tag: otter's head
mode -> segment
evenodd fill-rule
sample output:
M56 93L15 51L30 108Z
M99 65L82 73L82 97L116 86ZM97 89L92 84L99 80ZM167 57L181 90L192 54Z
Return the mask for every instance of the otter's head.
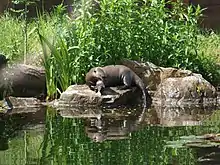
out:
M89 86L93 85L91 86L96 86L96 82L101 80L102 82L103 80L106 76L106 74L102 68L100 67L96 67L91 69L90 70L86 75L86 82Z
M106 74L104 70L100 67L97 67L93 68L92 72L93 70L93 75L98 78L100 79L98 80L104 80L102 79L106 78Z

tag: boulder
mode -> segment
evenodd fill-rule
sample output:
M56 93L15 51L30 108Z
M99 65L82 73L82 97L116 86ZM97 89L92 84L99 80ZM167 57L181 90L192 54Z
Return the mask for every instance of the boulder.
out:
M197 105L202 105L206 104L215 105L217 104L217 93L215 88L206 80L201 76L203 75L193 73L192 71L179 69L168 67L170 68L159 67L149 62L142 63L135 61L128 60L124 60L120 63L132 69L143 81L147 87L150 95L147 99L148 101L152 99L153 105L167 106L168 105L174 106ZM57 107L63 107L67 106L70 107L76 106L97 107L101 106L108 107L112 107L136 105L140 103L142 94L136 87L129 89L124 90L120 90L116 87L105 88L102 95L91 90L85 85L74 85L69 87L66 91L62 93L60 99L56 100L54 105Z
M10 67L6 67L0 70L0 91L1 99L5 97L5 96L26 97L37 97L43 99L46 97L46 83L45 70L42 68L29 65L21 64L17 64Z
M44 109L45 108L47 104L43 102L36 98L28 97L29 98L19 97L15 97L9 96L11 97L7 97L0 101L0 114L5 114L5 113L9 114L16 113L25 113L32 112L36 111L40 109Z
M144 62L146 63L131 60L125 59L121 61L121 65L122 64L128 67L134 71L143 81L147 87L149 91L156 91L160 83L166 79L172 77L184 77L189 76L193 74L192 71L179 69L174 68L170 67L167 68L163 67L156 66L156 65L150 62Z
M196 74L191 71L187 70L178 69L169 67L167 68L157 66L149 62L141 63L136 61L128 60L124 60L120 63L130 68L137 74L140 76L147 87L149 91L153 91L152 97L154 105L166 105L181 106L187 104L217 104L217 98L216 89L208 81L203 78L201 74Z
M137 103L142 100L140 99L141 93L138 88L134 87L130 89L120 90L116 87L105 88L102 92L102 95L93 91L86 85L72 85L67 88L67 90L62 93L59 99L55 101L53 105L56 107L107 107L111 107L111 108L125 105L127 106L137 104Z
M183 77L179 77L167 78L162 82L161 82L156 91L154 95L153 100L154 104L168 105L179 106L189 104L216 104L217 102L217 97L215 88L199 74L192 74L194 75Z

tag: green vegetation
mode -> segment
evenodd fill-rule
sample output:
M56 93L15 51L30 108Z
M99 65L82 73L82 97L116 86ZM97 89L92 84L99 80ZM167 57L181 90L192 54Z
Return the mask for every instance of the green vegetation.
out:
M58 6L51 16L41 15L38 19L29 21L27 27L27 47L24 46L24 38L22 35L22 25L25 21L6 15L1 18L1 30L0 35L3 39L0 43L0 50L12 59L23 58L24 53L30 55L26 59L34 59L36 54L40 55L43 59L47 77L48 95L56 97L58 83L61 90L65 90L70 84L77 83L83 83L85 74L90 68L98 65L102 65L118 63L121 59L126 58L144 61L150 61L159 66L169 66L191 70L200 73L207 79L215 85L219 84L219 70L216 64L217 62L216 57L218 53L217 49L219 44L217 35L216 40L212 39L213 33L211 36L203 33L199 30L197 22L201 15L201 11L200 7L184 7L181 2L174 3L157 0L153 0L140 2L135 0L114 0L112 1L100 0L99 6L88 3L84 0L82 1L75 14L75 19L68 18L62 5ZM173 6L171 9L166 6L169 4ZM217 48L215 53L211 53L213 49ZM41 55L42 50L44 55Z

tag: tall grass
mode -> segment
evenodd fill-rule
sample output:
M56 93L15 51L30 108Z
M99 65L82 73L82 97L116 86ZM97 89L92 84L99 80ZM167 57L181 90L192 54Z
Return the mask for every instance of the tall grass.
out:
M9 13L6 13L0 17L0 22L1 20L0 27L0 35L1 39L0 42L0 52L6 55L10 60L12 62L19 61L17 62L23 63L24 61L24 54L28 55L27 56L27 64L41 65L40 60L39 60L42 56L42 46L41 46L37 31L38 24L38 20L36 19L29 19L27 23L26 32L24 32L25 20L21 19L20 17L16 17ZM41 19L42 25L42 27L46 33L45 32L45 37L49 38L55 34L54 31L53 33L54 29L55 20L54 18L50 16L42 15ZM24 33L26 33L26 39L24 39Z

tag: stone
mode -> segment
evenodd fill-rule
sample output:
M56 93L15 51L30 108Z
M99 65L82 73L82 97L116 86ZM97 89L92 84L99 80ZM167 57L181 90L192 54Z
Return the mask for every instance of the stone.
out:
M93 91L86 85L72 85L67 88L67 90L62 93L60 97L57 101L55 101L53 105L56 107L117 107L125 105L127 106L131 105L136 104L140 101L141 92L135 87L134 87L130 89L120 90L115 87L106 88L103 90L101 96L100 93Z
M120 63L132 69L135 73L141 77L153 99L153 105L167 105L180 106L188 104L212 104L212 105L217 103L217 96L216 89L208 81L203 78L201 74L196 74L189 70L178 69L170 67L166 68L157 66L149 62L142 63L140 62L129 60L124 60Z
M3 69L1 69L0 76L0 91L1 99L5 97L5 96L26 97L35 97L43 99L46 97L46 83L45 70L42 68L29 65L21 64L15 64L17 65L13 65L10 67L6 67Z
M168 105L174 106L197 105L207 105L209 104L213 106L217 104L217 97L219 101L220 100L217 96L216 89L206 80L201 76L203 75L193 73L192 71L179 69L168 67L170 68L159 67L149 62L141 63L136 61L128 60L123 60L121 63L126 66L133 70L143 81L147 87L148 93L151 95L147 97L147 101L152 100L153 105L167 106ZM135 87L130 89L124 90L120 90L116 87L105 88L102 94L90 90L88 86L84 85L74 85L69 87L66 91L62 93L60 98L54 104L55 106L60 107L70 106L74 107L76 106L99 107L101 106L114 107L136 105L142 101L141 97L142 95L140 91Z
M216 89L207 81L200 75L198 74L193 74L191 75L192 76L167 78L160 84L155 92L153 99L154 104L169 105L177 106L189 104L211 104L209 103L216 104L217 102L217 96Z
M192 71L179 69L174 68L170 67L167 68L163 67L156 66L156 65L150 62L141 62L125 59L121 61L121 65L122 64L130 68L131 69L140 77L147 87L149 91L156 91L159 84L167 78L174 77L184 77L192 75Z

